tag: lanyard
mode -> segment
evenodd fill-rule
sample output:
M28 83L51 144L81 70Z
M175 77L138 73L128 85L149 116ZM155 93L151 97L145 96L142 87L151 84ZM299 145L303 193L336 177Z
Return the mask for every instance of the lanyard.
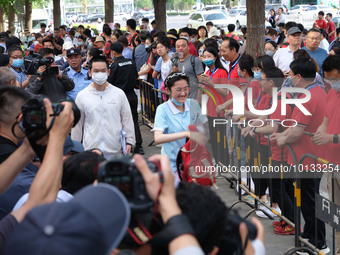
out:
M247 85L246 89L244 93L244 96L246 96L247 90L250 84L254 77L252 77L249 81Z
M318 85L319 84L314 83L316 84L310 85L304 89L310 90Z
M210 78L212 78L215 73L219 68L217 68L215 67L211 74ZM208 72L209 74L210 72L210 68Z
M228 74L228 82L230 80L230 76L232 72L237 65L239 61L240 57L240 55L237 60L235 62Z
M258 110L258 106L260 101L262 97L262 91L260 91L260 92L257 99L257 108Z

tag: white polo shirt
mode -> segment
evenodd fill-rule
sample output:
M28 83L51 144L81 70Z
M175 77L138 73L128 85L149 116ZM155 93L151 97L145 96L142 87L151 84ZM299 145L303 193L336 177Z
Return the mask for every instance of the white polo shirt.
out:
M275 64L276 67L280 69L284 73L289 72L290 68L290 65L293 60L293 50L292 52L289 46L285 48L280 48L275 54L273 57Z

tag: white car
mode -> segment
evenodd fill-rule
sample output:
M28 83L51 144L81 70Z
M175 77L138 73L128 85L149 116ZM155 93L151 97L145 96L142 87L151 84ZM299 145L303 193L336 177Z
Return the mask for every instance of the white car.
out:
M236 6L234 7L230 10L228 14L229 14L230 17L234 17L240 13L241 12L246 10L246 6Z
M289 15L292 14L299 14L307 10L310 6L311 5L296 5L294 6L289 10L287 14Z
M322 11L326 14L325 15L328 13L332 13L334 15L332 16L337 16L338 13L337 10L330 6L322 5L314 5L312 6L311 6L305 11L303 13L298 15L297 23L298 22L304 24L304 26L308 28L313 26L314 22L318 19L318 14L321 10Z
M202 25L203 26L205 26L208 21L211 21L214 25L214 26L223 28L227 27L230 22L228 20L228 16L223 11L215 10L213 11L204 11L191 13L189 17L188 24L191 24L192 28L197 28Z
M240 29L243 26L247 26L247 11L246 10L242 11L232 19L234 19L234 22L232 22L236 25L236 29ZM265 27L271 26L271 24L269 22L265 21Z

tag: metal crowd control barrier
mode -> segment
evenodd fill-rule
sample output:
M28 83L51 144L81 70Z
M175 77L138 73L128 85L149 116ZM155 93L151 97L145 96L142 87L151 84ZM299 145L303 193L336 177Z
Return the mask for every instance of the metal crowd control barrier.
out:
M307 252L309 254L324 254L316 247L301 237L301 178L295 178L294 197L294 209L295 213L294 216L295 224L288 219L283 215L279 214L276 210L261 201L256 192L250 187L250 172L247 170L247 184L242 180L240 171L236 174L231 171L224 165L218 161L218 165L227 171L237 183L239 188L238 193L238 201L234 202L230 209L241 202L252 208L246 215L245 219L257 210L261 211L270 218L273 219L267 212L258 208L258 204L262 205L288 224L295 229L295 246L284 254L293 254L297 251ZM248 136L246 140L246 162L248 166L252 165L255 167L261 165L261 154L258 146L259 140L252 138ZM240 130L231 128L231 146L230 150L232 155L231 166L236 166L240 169L241 165L240 134ZM294 165L297 166L301 165L306 158L313 158L315 167L316 167L317 162L327 165L332 163L328 161L309 153L303 155L299 161L297 159L293 148L287 143L287 147L292 157ZM255 202L253 205L246 201L242 200L241 189L253 198ZM283 197L284 195L282 191L283 173L282 170L280 178L281 182L281 204L283 204ZM334 173L333 171L332 182L332 201L334 201ZM333 255L336 252L334 227L333 229ZM283 165L283 148L281 151L281 170ZM269 165L271 165L271 159L269 153ZM300 247L302 242L306 247ZM317 236L317 229L314 230ZM267 147L270 151L270 146Z
M142 123L141 125L145 125L149 127L149 128L153 128L156 109L159 105L165 102L169 97L167 93L155 88L155 86L145 80L139 80L140 92L141 111ZM154 141L153 141L148 145L150 146L152 145Z

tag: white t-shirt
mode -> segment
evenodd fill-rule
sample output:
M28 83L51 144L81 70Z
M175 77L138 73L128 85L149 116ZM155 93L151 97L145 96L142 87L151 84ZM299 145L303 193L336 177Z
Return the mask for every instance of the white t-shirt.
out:
M320 43L319 47L326 50L328 55L329 51L329 42L324 38Z
M161 76L163 81L164 81L170 72L171 70L171 61L170 59L166 62L163 61L161 67Z

